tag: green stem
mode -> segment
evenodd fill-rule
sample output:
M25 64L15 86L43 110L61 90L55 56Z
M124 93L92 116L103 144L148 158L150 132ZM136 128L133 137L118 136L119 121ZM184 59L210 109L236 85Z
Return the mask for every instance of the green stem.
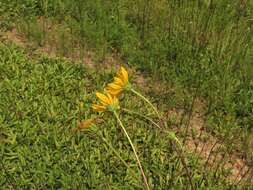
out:
M106 138L103 137L102 133L100 133L100 135L102 139L107 145L115 154L122 162L126 167L126 168L130 169L130 171L132 174L132 175L136 177L136 173L133 172L130 168L129 166L119 154L114 148L106 139Z
M128 169L130 167L128 165L124 160L112 146L103 136L102 139L107 145L108 147L109 145L109 147L115 154L122 162Z
M184 169L185 169L186 175L187 179L188 178L191 188L191 190L195 190L195 187L193 183L191 175L189 170L185 159L185 155L184 155L182 147L179 148L179 149L176 147L178 146L173 143L174 146L177 153L178 154Z
M143 169L141 163L137 154L137 152L133 144L131 139L128 134L125 128L118 115L116 111L113 111L114 114L120 126L124 132L131 146L137 161L139 167L144 180L145 185L147 189L148 190L150 190L147 179L146 177Z
M150 105L157 115L159 119L161 118L159 112L157 110L149 100L141 94L133 89L132 87L130 90L132 92L141 98L147 103Z
M175 141L178 146L179 146L182 151L183 149L183 148L182 144L178 138L177 137L175 133L170 131L166 131L166 133L167 133L169 138L174 141Z
M137 112L135 112L131 110L129 110L125 108L120 108L125 112L126 112L130 114L134 114L144 118L145 119L149 121L154 125L160 129L161 129L161 127L151 119L147 116L141 114Z

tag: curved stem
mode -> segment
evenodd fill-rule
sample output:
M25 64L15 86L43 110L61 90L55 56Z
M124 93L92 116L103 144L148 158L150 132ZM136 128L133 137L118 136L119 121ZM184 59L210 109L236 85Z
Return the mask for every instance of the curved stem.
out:
M114 114L120 126L124 132L127 137L128 140L131 146L137 161L139 167L144 180L145 185L147 189L148 190L150 190L147 179L146 177L143 169L141 163L137 154L137 152L133 144L131 139L128 134L125 128L118 115L116 111L113 111Z
M132 88L129 90L141 98L147 103L150 105L157 115L159 119L161 118L159 113L152 103L145 97L143 95L136 91Z
M130 114L134 114L144 118L145 119L149 121L154 125L160 129L161 129L161 127L151 119L147 116L141 114L137 112L135 112L131 110L124 108L120 108L125 112L126 112Z
M128 169L129 167L129 166L124 160L112 146L103 136L102 139L107 145L115 154L122 162Z
M173 143L174 146L176 151L180 158L182 164L185 170L187 178L188 178L191 188L191 190L195 190L195 186L194 186L190 172L188 168L187 163L185 159L185 156L183 152L183 149L180 148L179 150L177 147L178 146Z
M130 169L130 173L131 172L133 176L138 177L135 175L137 174L133 172L130 168L130 167L119 154L114 148L106 139L106 138L103 137L102 133L100 133L100 135L102 139L107 145L115 154L122 162L126 167L126 168Z

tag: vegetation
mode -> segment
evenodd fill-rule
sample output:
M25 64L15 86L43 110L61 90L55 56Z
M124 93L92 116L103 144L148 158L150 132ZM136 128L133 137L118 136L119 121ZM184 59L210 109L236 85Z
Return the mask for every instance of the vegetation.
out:
M145 185L139 171L129 142L118 124L117 119L121 119L137 151L151 189L252 189L253 173L253 36L253 0L189 0L185 1L171 0L110 0L106 1L98 0L26 0L20 1L0 0L0 151L0 186L7 189L144 189ZM129 73L130 80L137 91L124 93L119 99L121 108L118 117L105 113L99 115L90 109L97 90L102 92L107 83L111 82L118 65L125 65ZM80 126L91 118L100 118L84 129ZM153 104L137 99L138 92L149 99ZM9 37L10 32L20 40L21 46ZM158 119L153 113L157 107L160 115ZM181 149L174 140L178 138L182 145ZM233 160L239 163L240 167L233 173L236 167ZM117 64L110 63L108 57L115 59ZM90 54L92 65L86 64Z

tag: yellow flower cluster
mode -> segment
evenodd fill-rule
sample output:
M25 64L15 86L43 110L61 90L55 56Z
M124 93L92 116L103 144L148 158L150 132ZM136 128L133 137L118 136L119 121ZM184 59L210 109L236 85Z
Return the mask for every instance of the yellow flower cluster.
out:
M114 76L114 81L108 84L105 89L105 93L96 92L96 95L99 100L100 103L98 104L93 104L92 107L94 111L100 112L104 112L107 110L111 111L118 108L119 106L119 104L118 97L123 90L127 87L129 86L128 76L128 72L127 71L124 67L120 67L120 68L116 76L115 78Z
M113 112L120 126L123 130L125 134L126 135L135 155L139 168L144 179L144 182L148 190L150 189L148 183L148 182L143 169L140 161L135 148L130 137L129 136L127 132L118 115L116 110L119 109L119 104L118 97L123 90L133 90L128 80L128 74L127 70L123 67L120 67L120 68L117 74L114 78L113 82L112 82L108 84L107 85L105 89L105 93L96 92L96 95L99 100L99 104L93 104L92 106L93 110L99 112L103 112L108 111Z
M117 97L115 96L113 96L109 93L104 94L97 92L96 91L96 95L99 100L100 100L100 104L93 104L92 107L94 111L101 112L105 112L107 110L113 109L117 109L119 105L119 102Z
M106 88L106 91L110 94L114 96L118 96L124 89L129 83L128 80L128 73L124 67L121 67L116 76L115 78L114 76L114 80L113 82L108 84Z

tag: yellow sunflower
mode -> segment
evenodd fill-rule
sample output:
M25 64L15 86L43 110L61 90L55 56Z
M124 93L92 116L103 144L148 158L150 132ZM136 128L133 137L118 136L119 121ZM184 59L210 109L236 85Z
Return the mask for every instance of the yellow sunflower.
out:
M118 96L125 88L129 86L128 76L128 72L127 71L124 67L120 67L120 68L116 76L115 78L114 76L114 81L108 84L106 88L106 91L110 94L114 96Z
M93 104L92 107L94 111L100 112L104 112L108 110L108 111L112 111L113 109L117 109L119 106L119 102L117 97L111 95L110 93L106 92L105 94L98 92L96 92L96 95L100 102L100 104Z

